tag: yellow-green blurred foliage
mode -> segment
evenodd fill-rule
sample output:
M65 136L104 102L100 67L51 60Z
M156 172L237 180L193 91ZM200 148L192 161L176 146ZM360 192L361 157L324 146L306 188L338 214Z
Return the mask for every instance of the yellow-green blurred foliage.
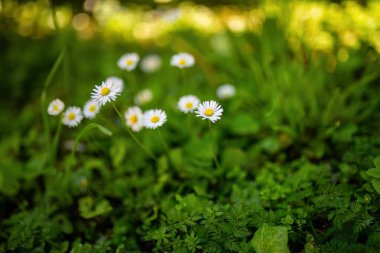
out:
M61 6L56 9L57 19L60 27L72 26L77 32L79 37L87 39L99 34L106 40L143 41L153 41L159 45L168 43L167 37L171 32L183 29L190 29L206 35L211 35L223 32L226 28L235 33L250 32L259 33L263 22L268 18L275 16L283 21L288 33L288 39L295 50L300 49L301 45L305 45L318 52L331 53L337 44L341 49L338 55L338 59L343 61L347 59L348 53L345 49L358 49L362 43L367 43L372 46L380 53L380 2L376 1L371 2L365 7L353 1L347 1L340 4L318 1L290 1L285 4L274 1L267 1L256 7L245 9L228 6L212 8L187 2L173 8L166 5L150 10L140 6L125 7L115 0L98 1L94 0L86 0L80 12L75 13L67 6ZM24 4L18 4L14 1L5 0L1 6L0 10L6 21L1 28L5 30L13 27L19 35L40 38L54 32L54 26L51 9L46 1L29 2Z

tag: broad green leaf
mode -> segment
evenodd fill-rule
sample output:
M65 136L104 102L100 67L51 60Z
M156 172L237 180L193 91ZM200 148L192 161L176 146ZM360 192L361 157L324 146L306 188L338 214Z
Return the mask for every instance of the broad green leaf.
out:
M380 178L380 168L372 168L368 170L367 169L367 174L372 177L379 178Z
M241 166L246 161L245 154L241 149L237 148L228 148L224 150L222 157L222 163L223 167L230 168L234 167L235 166Z
M263 149L264 150L271 153L275 153L281 148L280 143L278 138L274 137L270 137L263 139L260 143L260 144Z
M371 178L367 173L367 171L360 171L359 173L361 177L365 180L370 181L371 179Z
M288 233L286 228L282 226L271 226L265 223L256 231L252 240L251 239L251 243L254 249L258 253L290 253L287 245L288 241Z
M380 194L380 179L374 179L372 182L373 187L375 188L376 192Z
M110 156L112 160L113 165L116 167L117 167L120 165L124 158L126 153L126 144L123 139L116 140L114 144L111 147L110 152Z
M172 160L173 166L177 169L182 169L183 165L183 159L182 150L179 148L174 149L170 150L170 156Z
M355 124L351 123L343 126L336 131L333 135L333 139L336 141L344 142L348 142L352 140L353 136L358 130L358 128Z
M380 156L378 157L374 160L374 163L377 169L378 167L380 170Z
M231 132L235 134L241 135L245 135L254 134L258 132L259 128L259 123L253 119L250 115L246 114L239 114L230 120L229 127Z

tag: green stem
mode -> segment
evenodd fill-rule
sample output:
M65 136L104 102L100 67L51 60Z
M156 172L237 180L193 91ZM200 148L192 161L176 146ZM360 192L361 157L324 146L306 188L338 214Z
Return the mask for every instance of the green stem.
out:
M187 123L188 131L191 135L192 130L191 125L191 117L190 119L191 113L188 113L187 116Z
M314 240L317 240L317 238L315 230L311 220L309 220L309 223L311 227L314 237Z
M57 17L57 13L56 8L52 0L49 1L49 2L52 15L53 23L59 37L60 37L60 41L62 49L66 51L67 47L66 45L66 41L63 29L60 28L59 25ZM69 73L70 71L70 64L68 56L68 54L66 54L66 56L63 60L63 78L64 92L67 93L68 86L71 82Z
M211 121L208 122L209 126L209 131L212 143L213 155L214 161L216 165L218 170L220 170L220 168L221 168L216 156L216 150L215 143L216 143L213 136L212 131L211 125Z
M137 137L136 137L128 126L126 126L127 129L130 135L133 139L140 147L142 149L152 158L155 160L156 160L156 158L150 150L139 141ZM114 109L124 124L125 120L124 118L121 114L117 108L114 104L115 103L111 103Z
M170 167L174 168L173 165L169 152L169 150L168 146L163 138L161 134L161 132L158 128L157 130L157 133L161 143L162 143L163 146L165 151L165 154L167 157Z
M52 17L54 25L57 30L59 30L59 26L56 14L56 10L54 5L52 1L52 0L49 1L49 2L52 13Z
M193 117L192 113L189 112L187 116L187 122L188 132L190 136L194 136L194 131L192 127L192 117Z
M41 110L44 128L45 137L46 145L49 149L50 143L50 126L47 113L46 112L47 107L46 102L46 95L47 89L50 85L52 81L52 80L56 73L60 65L61 64L65 53L62 49L61 52L55 62L48 75L46 79L42 90L40 99L41 105Z
M58 142L62 127L61 117L60 116L57 128L53 141L53 148L52 146L50 157L52 166L56 165L55 164L56 159L57 151Z

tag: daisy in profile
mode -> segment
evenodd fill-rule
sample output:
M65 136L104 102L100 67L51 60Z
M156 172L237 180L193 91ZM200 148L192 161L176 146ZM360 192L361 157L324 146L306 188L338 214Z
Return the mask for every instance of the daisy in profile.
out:
M127 126L128 126L135 132L136 132L140 131L143 127L143 115L142 111L139 107L135 106L131 107L130 106L124 115L124 118L125 116Z
M190 67L194 65L195 61L194 57L190 54L186 53L180 53L172 56L170 64L179 68L183 68Z
M70 106L72 107L68 107L66 111L64 112L62 120L62 123L67 126L71 128L71 127L75 127L80 124L81 120L82 122L83 116L81 110L81 108L74 106Z
M196 112L196 116L198 117L202 117L202 120L207 119L208 119L213 123L214 123L220 119L222 115L223 110L220 105L216 102L212 100L210 101L206 101L198 105Z
M122 55L118 62L118 66L119 68L124 70L131 71L135 69L139 60L140 59L138 54L136 53L129 53Z
M116 100L117 96L121 95L120 94L120 91L113 85L112 81L108 80L104 82L101 83L103 84L98 86L96 85L91 94L91 99L100 104L100 105L104 105L108 102Z
M84 105L83 112L84 117L89 119L93 119L99 111L101 106L96 102L94 100L90 100Z
M145 112L143 116L143 121L144 127L152 129L155 129L162 126L167 120L166 112L160 109L153 109Z
M152 73L158 70L161 66L161 59L159 55L155 54L150 54L152 55L148 55L143 58L140 65L141 70L146 73Z
M218 97L221 99L227 99L233 97L235 94L235 87L233 85L229 84L224 84L220 86L219 86L216 92Z
M49 105L47 110L49 115L51 115L55 116L60 114L64 109L64 104L61 100L57 98L58 99L53 100Z
M136 95L134 99L135 103L139 105L142 105L150 102L153 98L153 94L151 90L149 89L144 89L140 91L136 94Z
M196 96L192 95L188 95L186 96L182 96L179 100L177 105L180 110L185 113L192 112L196 109L200 101Z
M124 83L122 79L118 77L112 76L111 76L106 79L106 82L109 81L113 84L114 88L120 92L121 93L123 91L124 87Z

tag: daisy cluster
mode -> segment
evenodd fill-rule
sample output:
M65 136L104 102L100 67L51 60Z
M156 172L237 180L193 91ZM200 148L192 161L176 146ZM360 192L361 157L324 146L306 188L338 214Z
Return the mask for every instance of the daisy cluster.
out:
M124 89L124 83L122 79L114 76L110 76L99 85L95 85L90 97L92 98L84 104L83 108L76 106L69 106L64 112L65 104L59 99L53 100L49 105L47 110L50 115L56 116L62 113L61 122L68 127L75 127L79 125L84 118L90 119L94 119L102 107L108 103L115 101ZM165 111L161 109L151 109L144 112L138 105L142 105L152 100L154 94L148 89L144 89L137 93L134 99L135 105L128 108L124 114L125 122L128 127L132 129L132 131L137 132L144 128L155 129L164 125L167 120L167 116ZM195 113L196 117L209 120L213 123L221 119L223 109L217 102L212 100L201 102L199 98L193 95L187 95L180 98L177 104L178 109L184 113ZM137 53L128 53L121 56L117 63L119 68L128 72L134 70L138 65L140 58ZM194 58L191 54L185 53L180 53L172 56L170 65L180 68L185 68L193 66L195 62ZM141 69L145 72L150 73L155 71L161 66L161 58L157 55L149 55L144 57L141 63ZM217 88L216 95L221 99L228 99L235 95L235 89L233 85L229 84L223 84Z
M61 123L71 128L78 126L84 118L89 119L94 119L99 112L102 106L107 102L115 100L116 98L124 88L124 84L123 80L115 76L111 76L106 79L100 86L96 86L91 96L91 99L86 102L82 108L75 106L69 106L64 112L65 104L61 100L57 98L50 103L47 110L49 115L56 116L60 115L62 113L61 119Z

